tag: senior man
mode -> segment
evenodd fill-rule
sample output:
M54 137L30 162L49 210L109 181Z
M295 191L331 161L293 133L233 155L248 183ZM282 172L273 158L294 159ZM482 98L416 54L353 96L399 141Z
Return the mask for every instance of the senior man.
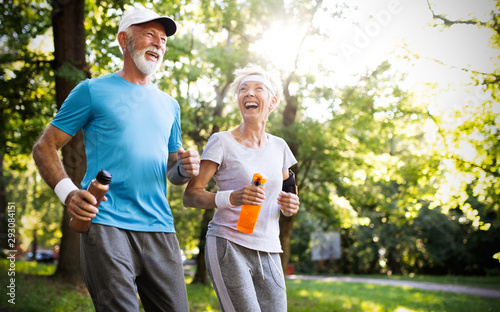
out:
M119 25L118 41L123 53L123 68L118 72L82 81L73 89L52 121L34 146L33 155L41 175L66 206L72 218L82 221L92 221L89 231L81 234L81 252L82 272L96 311L139 311L137 292L146 311L189 311L180 248L176 235L170 206L166 198L167 178L175 185L184 184L199 173L199 156L197 152L182 149L179 103L152 83L152 75L161 65L166 49L167 38L176 32L176 23L169 17L161 16L150 10L142 8L125 12ZM81 128L83 132L87 164L85 177L81 183L82 190L75 186L64 171L58 152ZM86 189L100 168L112 173L112 182L104 201L96 208L96 198Z

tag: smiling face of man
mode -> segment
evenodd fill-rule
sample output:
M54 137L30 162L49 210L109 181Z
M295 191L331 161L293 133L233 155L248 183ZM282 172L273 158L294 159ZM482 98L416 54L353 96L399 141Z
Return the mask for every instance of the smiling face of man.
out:
M127 49L138 70L142 72L145 75L150 75L157 71L161 65L165 51L167 38L164 27L159 22L150 22L132 26L127 29Z

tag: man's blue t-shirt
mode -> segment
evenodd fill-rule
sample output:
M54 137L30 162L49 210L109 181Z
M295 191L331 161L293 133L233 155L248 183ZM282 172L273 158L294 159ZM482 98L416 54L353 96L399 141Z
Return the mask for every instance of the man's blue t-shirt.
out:
M99 170L104 169L112 174L112 181L107 195L108 201L103 201L93 222L129 230L149 232L175 232L172 214L166 198L167 168L168 156L182 146L180 122L180 108L177 101L167 94L161 91L153 84L143 86L131 83L114 73L102 77L84 80L74 88L51 123L52 125L73 136L81 128L84 135L85 150L87 157L87 170L81 185L86 189Z

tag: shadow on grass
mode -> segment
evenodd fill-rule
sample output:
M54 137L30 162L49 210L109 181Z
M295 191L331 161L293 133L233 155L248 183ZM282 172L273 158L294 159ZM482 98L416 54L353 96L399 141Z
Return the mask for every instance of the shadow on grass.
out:
M15 280L15 295L12 299L5 290L0 292L0 312L47 312L58 311L62 312L71 311L80 312L95 311L89 294L83 282L66 281L49 275L38 275L21 273L17 273L14 278ZM215 292L211 286L197 285L193 285L187 284L187 289L189 300L190 312L199 312L220 311L219 305ZM0 280L3 289L8 289L3 286L8 285L9 281L4 273ZM144 311L141 305L140 311Z
M436 291L419 290L408 287L400 287L355 283L289 280L287 284L288 303L289 311L293 312L304 311L324 312L343 311L394 311L398 312L419 311L451 311L455 312L488 311L500 311L500 300Z
M358 311L371 312L410 312L439 311L468 312L475 311L500 312L500 300L438 291L419 290L408 287L403 287L357 283L330 282L310 280L287 280L288 312L326 312L345 311L354 312ZM0 274L0 312L76 311L81 312L94 311L91 299L83 282L72 283L51 277L54 271L55 267L18 262L14 278L15 290L15 304L9 302L10 298L7 286L11 282L6 270L2 270L5 274ZM191 312L200 312L221 311L212 286L196 285L190 285L192 277L187 275L186 279L189 302ZM0 262L0 269L6 269L5 263Z
M82 283L70 283L45 275L17 274L15 278L15 296L14 298L6 293L0 293L0 311L24 311L28 312L43 311L94 311L92 301L84 284Z

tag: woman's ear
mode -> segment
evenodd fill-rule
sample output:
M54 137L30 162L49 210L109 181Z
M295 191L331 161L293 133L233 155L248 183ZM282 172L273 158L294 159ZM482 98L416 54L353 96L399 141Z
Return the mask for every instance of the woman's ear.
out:
M276 96L272 95L271 94L272 99L271 97L271 102L269 107L271 112L273 110L276 108L278 100Z

